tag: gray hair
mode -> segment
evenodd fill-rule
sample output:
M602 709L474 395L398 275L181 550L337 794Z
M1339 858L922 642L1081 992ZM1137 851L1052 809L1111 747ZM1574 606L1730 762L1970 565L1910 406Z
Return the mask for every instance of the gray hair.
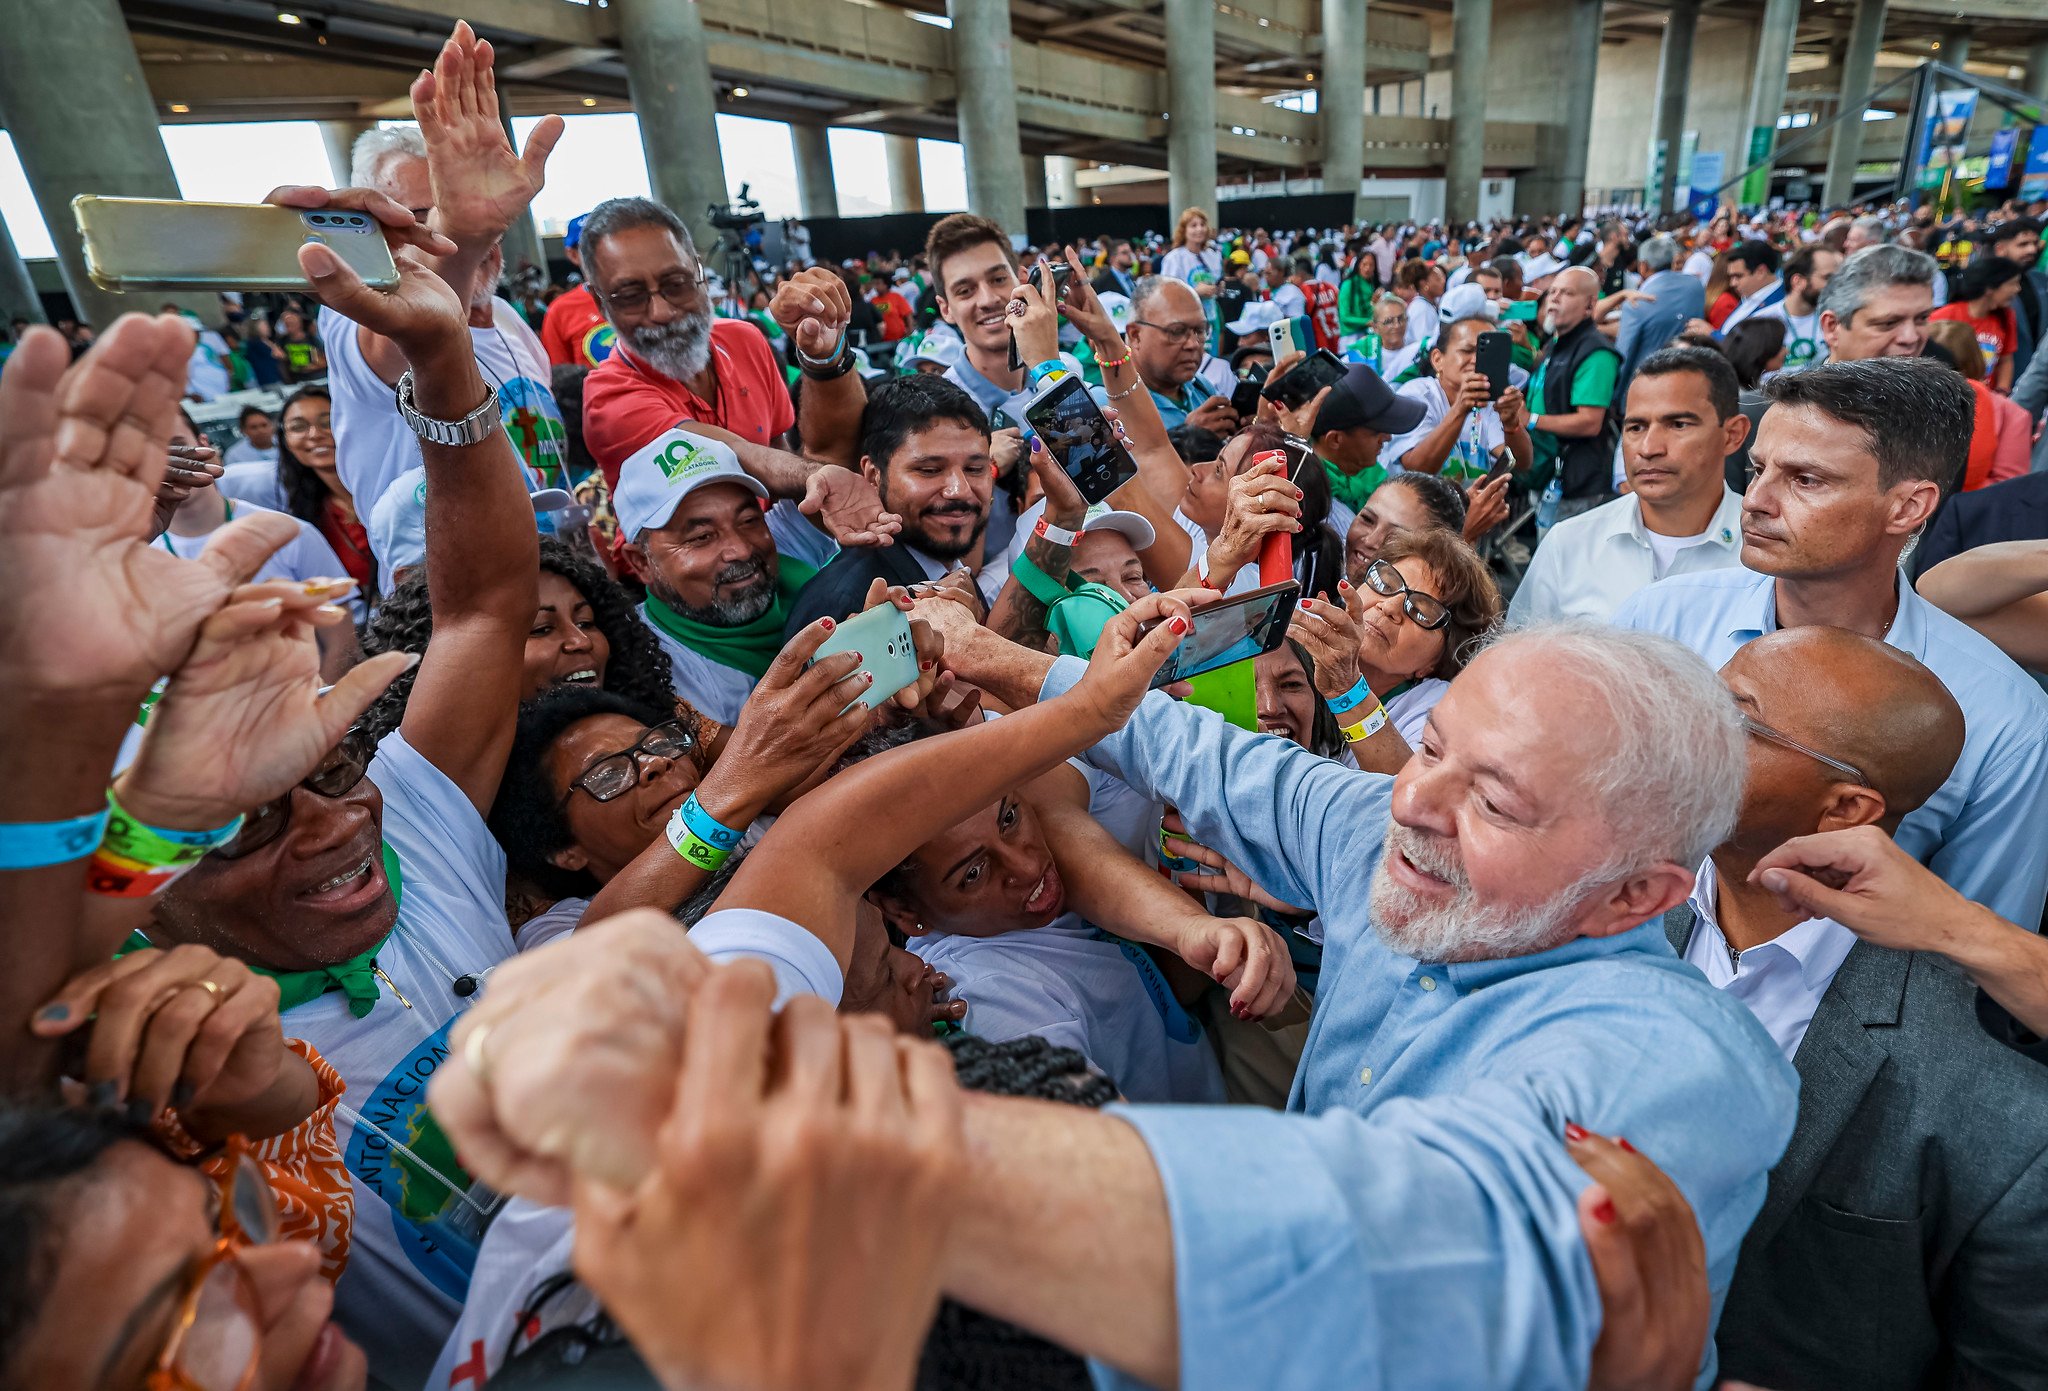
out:
M1848 325L1877 291L1894 286L1932 286L1937 267L1935 259L1925 253L1890 244L1866 247L1847 257L1834 273L1819 301L1818 310L1832 313L1840 324Z
M1693 870L1735 830L1747 769L1745 735L1738 708L1717 674L1694 652L1668 637L1578 619L1507 630L1490 639L1488 648L1554 656L1600 696L1609 711L1606 759L1589 771L1586 790L1613 833L1614 849L1597 882L1605 882L1667 860Z
M1134 284L1131 299L1131 313L1134 318L1144 313L1148 305L1159 297L1170 285L1185 285L1182 281L1166 276L1154 274L1141 277Z
M586 259L599 240L642 226L656 226L664 228L677 238L687 255L696 256L693 239L686 225L674 212L655 200L638 197L619 197L602 202L585 217L578 242Z
M350 184L354 187L380 189L390 161L403 157L427 158L427 151L422 134L416 124L384 127L373 127L361 133L354 142L351 154Z
M1671 269L1678 261L1679 249L1675 238L1660 234L1649 239L1643 243L1638 252L1639 259L1645 269L1653 273Z
M1854 229L1859 229L1877 243L1888 243L1892 240L1890 229L1882 218L1872 215L1865 215L1854 219L1850 226Z

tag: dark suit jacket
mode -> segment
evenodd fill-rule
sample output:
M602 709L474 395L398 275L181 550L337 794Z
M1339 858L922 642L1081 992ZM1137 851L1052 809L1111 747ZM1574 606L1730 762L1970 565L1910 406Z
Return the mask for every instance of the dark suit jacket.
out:
M1909 564L1914 581L1934 564L1969 549L1999 541L2048 538L2048 473L2031 473L1983 488L1950 496L1931 520Z
M1129 296L1135 285L1137 275L1136 270L1124 273L1129 280L1129 284L1120 282L1116 273L1109 267L1105 266L1093 279L1092 286L1098 294L1113 292Z
M899 542L889 547L842 548L799 592L785 626L785 643L798 631L819 617L845 618L861 610L871 581L878 576L894 587L928 583L926 572Z
M1858 943L1845 958L1817 1009L1794 1059L1801 1083L1797 1125L1743 1246L1716 1333L1722 1375L1782 1391L1912 1391L1919 1388L2048 1387L2048 1070L1991 1039L1975 1021L1973 985L1937 958ZM1682 954L1696 922L1683 905L1665 916L1666 933Z

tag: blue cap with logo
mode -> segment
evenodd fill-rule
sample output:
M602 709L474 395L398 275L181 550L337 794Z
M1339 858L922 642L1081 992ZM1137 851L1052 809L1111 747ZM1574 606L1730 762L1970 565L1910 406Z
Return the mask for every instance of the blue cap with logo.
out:
M630 540L666 524L685 497L700 487L721 483L738 484L766 502L770 494L763 484L745 472L730 445L674 427L661 433L624 461L612 497L622 536Z

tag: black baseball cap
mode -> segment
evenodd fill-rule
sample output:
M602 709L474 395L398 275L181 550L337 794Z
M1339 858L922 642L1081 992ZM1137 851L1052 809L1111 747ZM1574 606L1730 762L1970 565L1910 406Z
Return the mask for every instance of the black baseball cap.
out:
M1414 429L1422 422L1426 411L1420 402L1397 394L1370 365L1353 365L1342 380L1333 386L1317 414L1313 429L1318 438L1326 432L1364 427L1390 435L1400 435Z

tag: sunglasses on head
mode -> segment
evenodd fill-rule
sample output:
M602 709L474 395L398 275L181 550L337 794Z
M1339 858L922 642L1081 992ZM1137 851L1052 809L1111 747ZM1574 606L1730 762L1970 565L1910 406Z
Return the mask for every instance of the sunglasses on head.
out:
M368 736L353 728L298 785L324 798L337 799L351 792L363 779L375 750ZM236 837L211 851L211 855L228 861L241 858L276 840L289 825L292 792L287 793L248 812Z

